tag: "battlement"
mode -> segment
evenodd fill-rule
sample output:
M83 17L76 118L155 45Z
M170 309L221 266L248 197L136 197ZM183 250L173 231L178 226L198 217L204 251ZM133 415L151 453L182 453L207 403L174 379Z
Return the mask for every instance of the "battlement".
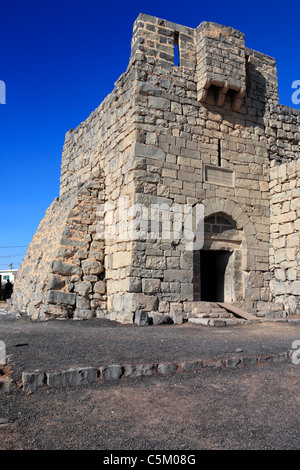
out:
M220 107L224 104L226 93L230 90L234 91L232 107L233 111L238 111L241 105L242 99L245 93L246 87L245 39L244 34L235 29L213 23L204 22L199 25L196 31L197 51L197 71L196 78L197 82L198 98L200 102L206 102L207 90L213 85L217 87L216 105Z
M252 63L259 57L260 67L265 68L266 75L264 79L271 82L273 90L277 93L277 73L275 60L270 57L245 48L245 37L243 33L231 27L224 26L213 22L203 22L195 29L144 14L140 14L134 24L131 53L131 63L137 60L145 60L150 65L162 68L170 72L181 70L195 81L197 89L197 100L202 103L206 103L209 90L214 92L216 106L222 107L225 101L226 96L230 96L232 104L232 111L239 111L250 79L249 69ZM265 86L266 91L270 88ZM263 73L260 69L259 73Z
M258 58L258 53L245 48L245 35L236 29L211 22L202 22L196 29L188 27L148 15L140 14L134 24L131 51L131 62L145 58L148 64L161 67L171 72L180 69L193 76L197 89L197 98L199 102L205 103L208 95L208 90L214 91L215 97L215 103L219 108L224 105L226 94L230 96L232 103L232 111L239 111L247 86L247 79L249 85L249 62L251 62L251 56ZM260 61L265 63L268 75L267 80L272 81L273 89L277 89L277 75L275 59L260 53Z

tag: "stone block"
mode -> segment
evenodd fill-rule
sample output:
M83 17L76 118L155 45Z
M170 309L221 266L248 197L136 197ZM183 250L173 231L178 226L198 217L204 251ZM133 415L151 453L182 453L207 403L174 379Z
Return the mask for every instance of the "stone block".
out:
M123 373L123 368L121 365L115 364L114 364L106 366L100 368L101 376L103 380L108 381L119 380L121 377Z
M71 306L75 305L76 299L76 295L73 293L68 293L57 291L48 291L46 299L46 302L50 304L58 304L71 305Z
M148 325L149 321L148 314L148 312L141 310L137 310L134 315L134 322L136 325L143 326Z
M0 366L3 366L7 364L6 351L6 346L4 341L0 340Z
M168 363L166 364L159 364L157 370L160 375L169 375L175 373L178 369L178 364Z
M31 392L36 390L44 386L46 382L46 376L44 372L40 371L36 371L31 373L27 372L23 372L22 375L23 391L26 392Z
M182 369L186 372L196 372L202 369L203 367L203 362L201 361L193 361L189 362L185 362L181 364Z
M65 284L65 280L62 278L56 275L51 275L48 281L46 286L46 290L59 290L63 288Z
M4 378L0 378L0 392L6 393L8 394L12 393L17 389L17 385L15 381L15 380L10 377L6 377Z
M234 368L240 364L241 362L240 358L235 357L231 357L233 358L224 359L225 366L230 368Z
M154 97L150 96L148 99L148 104L149 108L159 109L165 111L170 111L171 109L171 103L169 99L167 99L159 97Z
M157 370L157 364L137 364L139 365L124 364L124 376L127 377L133 377L150 376L154 375Z
M99 275L104 269L103 265L100 261L92 260L83 260L82 263L82 268L85 275Z
M134 310L144 310L149 312L152 311L156 311L158 307L158 299L156 296L152 295L148 295L141 293L135 293L133 298L135 307Z
M82 270L79 266L75 265L68 264L62 261L58 260L54 260L51 265L51 272L55 274L59 274L65 276L75 275L79 275L79 277L82 273Z
M79 320L85 320L90 319L94 317L94 314L92 310L83 308L76 308L74 312L74 317L72 318Z
M170 316L168 315L164 315L160 313L156 312L150 312L149 314L150 322L154 325L166 324L173 323L173 322Z
M105 281L99 281L94 284L94 288L93 288L95 293L104 294L105 294L106 290L106 285Z
M87 385L96 382L98 378L99 374L98 369L91 367L87 367L83 368L72 368L65 371L59 371L46 373L48 386L53 388L60 387L70 387L82 385Z
M76 308L79 309L85 309L89 310L91 305L91 300L90 302L89 298L81 297L77 295L76 298Z
M134 314L132 311L120 311L122 312L118 312L115 318L116 321L122 324L133 324Z
M165 155L164 151L160 148L143 144L141 143L136 143L135 146L134 152L136 156L141 157L150 158L155 160L164 161L165 159Z
M67 306L53 305L45 305L42 309L42 313L48 317L53 318L70 318L72 315L72 309Z
M91 282L83 281L84 282L79 282L75 284L74 288L74 292L75 292L81 296L83 297L87 297L90 292L91 294L92 290L92 286Z
M160 291L160 287L161 281L158 279L142 279L142 289L143 293L148 294L158 293Z
M291 287L291 294L300 296L300 280L296 280L292 282Z

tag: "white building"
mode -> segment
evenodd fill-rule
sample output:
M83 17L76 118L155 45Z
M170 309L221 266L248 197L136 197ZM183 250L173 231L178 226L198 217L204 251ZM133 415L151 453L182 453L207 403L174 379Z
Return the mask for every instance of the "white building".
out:
M7 280L8 280L13 283L14 283L18 270L19 269L10 269L8 270L0 270L0 282L3 286L5 284Z
M2 300L5 285L8 279L13 285L15 281L17 275L18 269L8 269L6 270L0 270L0 300Z

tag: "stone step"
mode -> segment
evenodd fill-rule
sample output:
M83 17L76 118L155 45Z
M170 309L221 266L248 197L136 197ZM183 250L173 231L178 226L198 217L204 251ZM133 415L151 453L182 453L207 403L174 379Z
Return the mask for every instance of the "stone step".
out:
M202 318L217 318L221 317L228 318L235 318L235 317L231 312L227 312L224 308L220 307L217 303L211 302L202 302L198 301L200 302L194 302L192 307L191 310L191 317Z
M210 313L202 313L192 312L191 317L200 318L221 318L219 317L228 318L234 318L234 316L228 312L227 312L223 310L221 311L214 311Z
M227 318L223 317L215 318L204 318L190 317L189 319L188 317L188 322L198 325L219 327L235 325L239 324L250 323L250 321L238 318Z

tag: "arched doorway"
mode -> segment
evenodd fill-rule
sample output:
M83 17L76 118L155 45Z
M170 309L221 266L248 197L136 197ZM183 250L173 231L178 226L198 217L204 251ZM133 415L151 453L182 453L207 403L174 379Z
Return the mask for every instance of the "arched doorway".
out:
M242 231L237 229L235 222L225 213L219 212L205 217L204 224L204 244L202 249L194 252L194 300L200 301L223 302L231 302L242 300L243 296L242 273Z

